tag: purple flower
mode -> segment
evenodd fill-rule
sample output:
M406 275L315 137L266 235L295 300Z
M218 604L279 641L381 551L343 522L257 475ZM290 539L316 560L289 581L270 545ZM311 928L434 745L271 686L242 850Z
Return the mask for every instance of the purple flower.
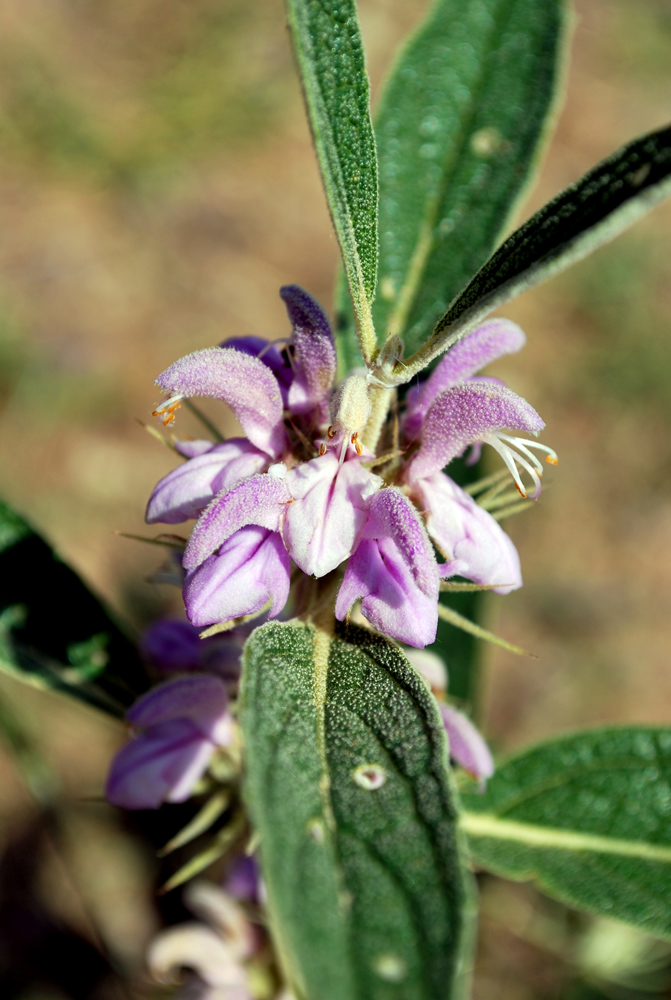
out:
M337 360L335 345L328 320L318 303L299 286L291 285L280 288L280 294L286 306L288 315L293 327L292 341L295 350L296 364L295 376L288 394L288 405L293 414L300 415L314 411L318 423L323 423L328 419L330 394L336 376Z
M528 496L517 466L522 466L531 478L534 486L533 498L539 495L542 466L532 449L540 450L552 464L556 464L556 454L546 446L505 433L508 428L536 435L545 427L542 419L528 403L496 380L472 376L481 368L505 354L519 350L525 343L524 334L516 325L506 320L493 320L475 329L452 347L427 381L410 392L403 432L408 442L420 437L420 446L406 473L408 482L414 482L442 469L470 445L489 443L501 454L522 496Z
M529 403L495 380L473 377L474 372L497 357L521 349L526 338L519 328L506 320L494 320L474 330L451 349L428 380L410 392L404 427L406 439L419 438L419 446L404 473L410 495L425 513L427 530L447 563L440 568L442 577L460 575L505 594L523 585L519 559L513 544L494 519L441 470L472 445L490 444L501 454L522 497L528 496L518 468L524 469L532 479L534 499L540 493L542 466L532 449L544 451L549 462L556 463L556 454L544 445L507 434L506 428L536 435L544 427L543 421Z
M425 514L428 533L447 562L440 566L441 577L459 575L482 585L493 586L496 593L506 594L522 585L519 557L512 542L492 516L475 502L467 493L442 472L435 472L431 475L413 482L412 495Z
M195 516L197 520L183 556L185 602L190 622L199 627L263 613L280 614L288 601L292 559L302 574L320 579L345 566L334 612L342 621L358 599L363 614L376 629L417 648L435 640L440 577L459 575L504 594L523 584L516 549L494 519L442 471L468 448L489 444L501 454L522 496L538 496L543 468L536 451L555 463L554 451L518 434L537 435L544 425L534 408L497 380L475 375L484 364L523 347L525 336L515 324L499 319L483 324L453 346L428 380L410 390L400 421L402 455L381 456L368 448L381 436L392 443L399 435L379 411L381 395L370 394L371 378L355 372L335 388L336 352L329 322L318 304L297 285L280 289L293 331L283 351L256 338L241 338L184 357L160 376L157 383L171 395L156 411L169 424L182 397L201 394L227 402L248 437L217 444L182 442L176 446L188 460L158 483L148 505L147 520L174 523ZM293 610L298 616L309 614L320 589L315 585L296 587ZM397 352L393 344L381 354L380 371L384 373L385 355ZM433 545L446 561L437 564ZM532 481L528 491L522 473Z
M126 717L135 734L113 759L105 793L112 804L128 809L155 809L163 802L181 802L186 800L207 768L216 748L231 745L233 737L233 721L228 708L228 698L225 685L219 678L209 675L195 675L166 682L146 694L131 708Z
M298 466L288 473L285 481L293 499L284 511L281 530L284 544L298 566L307 574L322 577L334 569L350 556L368 518L369 501L383 484L383 480L365 469L356 455L341 463L333 450L329 449L325 454Z
M288 392L294 378L294 369L290 362L288 351L281 351L276 344L255 336L244 336L227 339L218 346L225 348L233 348L257 358L271 370L276 378L285 407L288 401Z
M437 603L439 590L438 567L426 532L415 509L399 489L393 487L379 491L369 505L369 518L363 538L349 561L336 603L335 615L343 621L355 600L362 598L361 612L378 630L412 646L422 647L435 641L437 625Z
M157 378L157 383L163 391L171 393L170 398L158 407L155 413L163 417L165 423L171 423L176 409L183 398L195 396L208 396L228 403L241 425L248 439L253 445L273 458L279 457L287 445L283 421L283 401L277 380L270 369L258 358L233 348L212 347L188 355L176 362Z
M184 583L184 598L188 616L192 623L200 626L223 622L257 613L271 602L271 617L281 613L288 597L290 576L290 560L279 535L280 517L291 496L284 482L284 466L272 468L270 473L253 476L216 496L197 523L185 552L183 563L188 572Z
M448 735L449 749L449 754L452 759L484 787L486 780L494 774L494 763L488 747L480 733L468 717L452 706L439 701L439 707L445 729Z
M258 863L253 855L239 855L233 862L228 869L225 877L224 886L226 892L235 899L239 901L258 905L263 895L261 877Z
M469 379L488 364L506 354L518 352L527 341L524 333L516 324L504 319L494 319L475 329L461 340L454 344L427 380L412 388L407 394L404 433L408 440L412 440L419 435L424 418L431 404L441 392Z
M269 464L269 456L242 437L213 445L209 442L182 442L177 444L177 450L186 455L187 461L160 480L152 492L147 508L145 518L147 523L159 522L173 524L197 517L217 493L228 489L236 483L266 469Z
M290 573L290 559L279 534L262 527L248 526L237 531L221 546L217 554L211 556L186 575L183 594L188 617L193 624L201 627L255 614L269 606L269 617L275 617L283 610L289 595Z
M143 657L157 670L163 673L183 673L195 671L216 674L227 680L237 679L240 671L240 657L242 649L242 638L236 630L202 639L197 628L187 621L177 619L161 618L144 630L140 640L140 650Z

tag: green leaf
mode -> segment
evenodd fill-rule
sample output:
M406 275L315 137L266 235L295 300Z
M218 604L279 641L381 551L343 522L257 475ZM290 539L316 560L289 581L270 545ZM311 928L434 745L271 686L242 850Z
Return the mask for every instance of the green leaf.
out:
M408 355L418 349L448 306L494 249L527 185L537 161L557 87L564 17L564 0L482 0L466 4L461 0L437 0L402 50L388 78L375 118L380 176L380 249L378 294L372 311L377 335L402 335ZM351 313L341 285L339 298L340 326L345 326Z
M377 206L378 198L377 159L370 112L369 85L365 67L364 53L354 0L287 0L288 17L306 102L311 129L330 211L340 246L348 285L356 317L359 340L364 359L371 359L376 346L370 306L375 292L378 250Z
M443 316L426 345L397 372L399 381L405 381L491 312L521 292L556 274L616 236L671 193L671 126L633 141L599 164L541 209L507 239L480 270Z
M136 650L80 579L49 547L16 512L0 501L0 669L36 687L64 692L115 715L123 715L125 709L146 686L143 669Z
M473 860L480 866L504 877L521 880L532 879L546 892L575 907L631 923L651 933L671 939L671 728L628 727L602 729L561 738L537 746L501 764L482 795L468 793L463 796L462 826L468 834Z
M444 734L433 697L397 646L358 627L342 628L334 639L305 625L271 623L260 627L249 640L244 658L241 706L247 804L260 838L260 853L275 941L293 992L302 1000L441 1000L454 996L467 954L468 936L464 932L466 885L458 857L454 809L449 788Z

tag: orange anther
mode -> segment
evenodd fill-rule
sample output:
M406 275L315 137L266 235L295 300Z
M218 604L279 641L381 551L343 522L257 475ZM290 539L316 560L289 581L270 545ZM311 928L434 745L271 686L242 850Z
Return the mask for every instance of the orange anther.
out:
M522 497L525 499L527 498L527 495L517 483L515 483L516 488Z
M327 436L330 440L334 438L336 433L334 427L330 425L327 430Z
M320 445L319 450L319 455L322 456L326 454L327 448L326 444L323 441Z
M558 465L558 460L556 456L547 455L545 459L548 463L554 466Z

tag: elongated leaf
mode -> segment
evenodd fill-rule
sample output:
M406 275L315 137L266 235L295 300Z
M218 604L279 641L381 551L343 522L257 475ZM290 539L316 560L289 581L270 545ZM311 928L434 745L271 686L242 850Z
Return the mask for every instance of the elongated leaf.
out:
M302 1000L442 1000L451 997L462 950L465 891L455 835L455 815L448 784L444 733L431 694L396 646L353 626L333 639L305 625L272 623L260 627L246 648L241 701L247 804L260 837L260 852L275 940L294 992Z
M574 906L634 924L651 933L671 938L671 728L626 727L602 729L562 738L534 747L502 764L488 784L485 795L468 794L463 797L463 826L468 834L473 857L478 865L511 879L534 879L543 890Z
M311 127L329 207L340 246L349 289L355 311L361 347L365 357L370 357L376 348L370 308L376 285L378 246L377 212L378 188L376 150L370 114L369 85L354 0L287 0L288 16Z
M137 651L80 579L49 547L20 516L0 501L0 669L34 686L61 691L117 715L122 715L124 710L147 685Z
M457 298L437 325L429 341L409 363L407 369L398 368L399 381L404 381L421 366L429 362L490 312L523 291L559 272L613 238L671 193L671 126L634 140L598 165L541 209L505 241Z
M482 0L466 4L461 0L438 0L402 50L387 81L375 119L380 175L380 242L379 287L372 314L378 335L401 334L408 354L419 348L456 294L461 291L494 248L533 170L556 88L563 26L564 0Z

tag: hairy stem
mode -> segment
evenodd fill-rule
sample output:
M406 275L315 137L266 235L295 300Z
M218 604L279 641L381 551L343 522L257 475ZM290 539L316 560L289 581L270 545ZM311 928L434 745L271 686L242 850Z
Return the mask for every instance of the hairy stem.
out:
M394 390L386 387L373 385L369 385L369 397L371 405L371 413L362 435L362 443L373 451L376 450L382 429L386 420L387 415L394 396Z

